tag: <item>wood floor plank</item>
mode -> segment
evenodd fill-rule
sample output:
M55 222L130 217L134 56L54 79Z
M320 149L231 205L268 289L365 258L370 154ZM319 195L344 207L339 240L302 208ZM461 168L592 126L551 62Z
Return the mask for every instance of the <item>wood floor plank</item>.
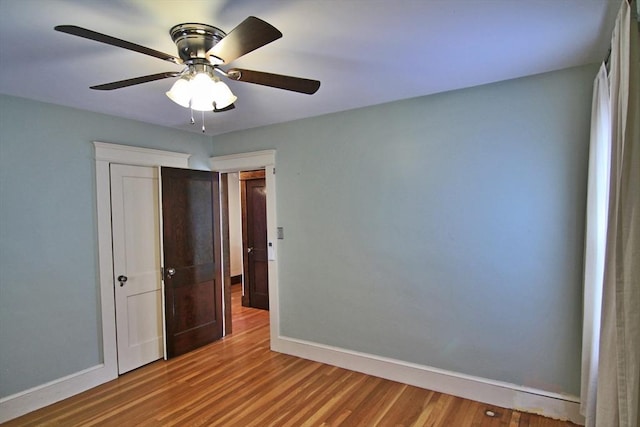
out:
M436 393L431 391L421 389L411 386L404 386L395 400L389 403L392 405L386 409L386 413L378 420L378 425L400 425L405 426L422 425L429 415L429 411L424 411Z
M158 361L125 374L115 380L3 424L7 427L62 426L166 427L170 426L281 427L353 426L480 427L570 427L574 424L484 404L274 352L269 349L269 312L241 306L239 287L234 285L232 300L234 333L219 341L169 361ZM487 408L495 413L495 418L485 415Z

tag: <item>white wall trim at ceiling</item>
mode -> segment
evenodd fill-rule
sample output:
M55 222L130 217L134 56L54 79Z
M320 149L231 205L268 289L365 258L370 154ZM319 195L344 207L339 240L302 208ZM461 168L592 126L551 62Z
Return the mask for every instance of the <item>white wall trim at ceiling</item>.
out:
M7 421L69 397L114 379L118 376L117 366L116 331L113 269L111 227L110 178L110 164L114 163L141 166L162 166L187 168L190 154L180 153L115 144L94 141L95 153L96 195L96 206L98 241L98 273L101 314L102 350L102 364L87 369L13 395L0 399L0 422Z
M363 353L282 336L278 336L272 340L272 350L283 353L406 384L434 391L448 394L500 407L538 414L548 417L568 420L584 426L584 418L579 412L579 398L571 396L463 374L374 355Z

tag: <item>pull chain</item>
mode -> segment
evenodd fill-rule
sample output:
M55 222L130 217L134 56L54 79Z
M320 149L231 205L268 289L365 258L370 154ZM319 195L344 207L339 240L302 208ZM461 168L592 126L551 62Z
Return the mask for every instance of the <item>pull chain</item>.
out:
M190 106L190 124L193 125L195 124L195 121L193 113L193 110ZM202 133L205 133L206 130L205 125L204 111L202 111Z

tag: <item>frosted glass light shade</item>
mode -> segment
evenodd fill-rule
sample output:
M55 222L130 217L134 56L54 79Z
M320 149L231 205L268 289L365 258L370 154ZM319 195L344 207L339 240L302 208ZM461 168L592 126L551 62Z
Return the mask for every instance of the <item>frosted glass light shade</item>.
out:
M173 84L171 88L166 94L171 100L185 108L189 108L191 99L190 81L183 78L180 78Z
M214 86L215 92L214 99L215 97L215 105L216 109L223 109L234 103L238 99L231 91L227 85L221 81L217 81Z
M236 101L237 97L233 94L226 84L216 78L204 73L199 73L190 80L183 78L176 81L172 87L166 94L171 100L184 107L199 111L213 111L215 105L215 109L222 109L227 107Z

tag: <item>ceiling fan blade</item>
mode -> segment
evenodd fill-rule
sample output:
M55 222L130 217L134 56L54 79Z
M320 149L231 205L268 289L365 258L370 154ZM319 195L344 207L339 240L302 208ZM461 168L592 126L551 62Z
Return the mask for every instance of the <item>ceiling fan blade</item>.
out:
M297 92L307 94L313 94L320 88L320 81L302 78L250 70L234 68L226 72L228 77L234 80L257 84Z
M270 24L256 17L250 16L243 21L207 52L207 57L213 55L228 64L232 61L254 50L274 41L282 37L282 33Z
M92 89L99 90L112 90L122 88L139 84L163 79L168 78L180 76L182 74L179 72L165 72L133 78L109 83L93 86L89 87Z
M133 51L151 56L177 64L183 64L181 59L165 53L152 49L133 43L84 28L72 25L60 25L53 28L57 31L81 37Z
M233 103L228 106L224 108L220 109L214 108L213 112L215 113L229 111L235 108L235 103L234 105Z

